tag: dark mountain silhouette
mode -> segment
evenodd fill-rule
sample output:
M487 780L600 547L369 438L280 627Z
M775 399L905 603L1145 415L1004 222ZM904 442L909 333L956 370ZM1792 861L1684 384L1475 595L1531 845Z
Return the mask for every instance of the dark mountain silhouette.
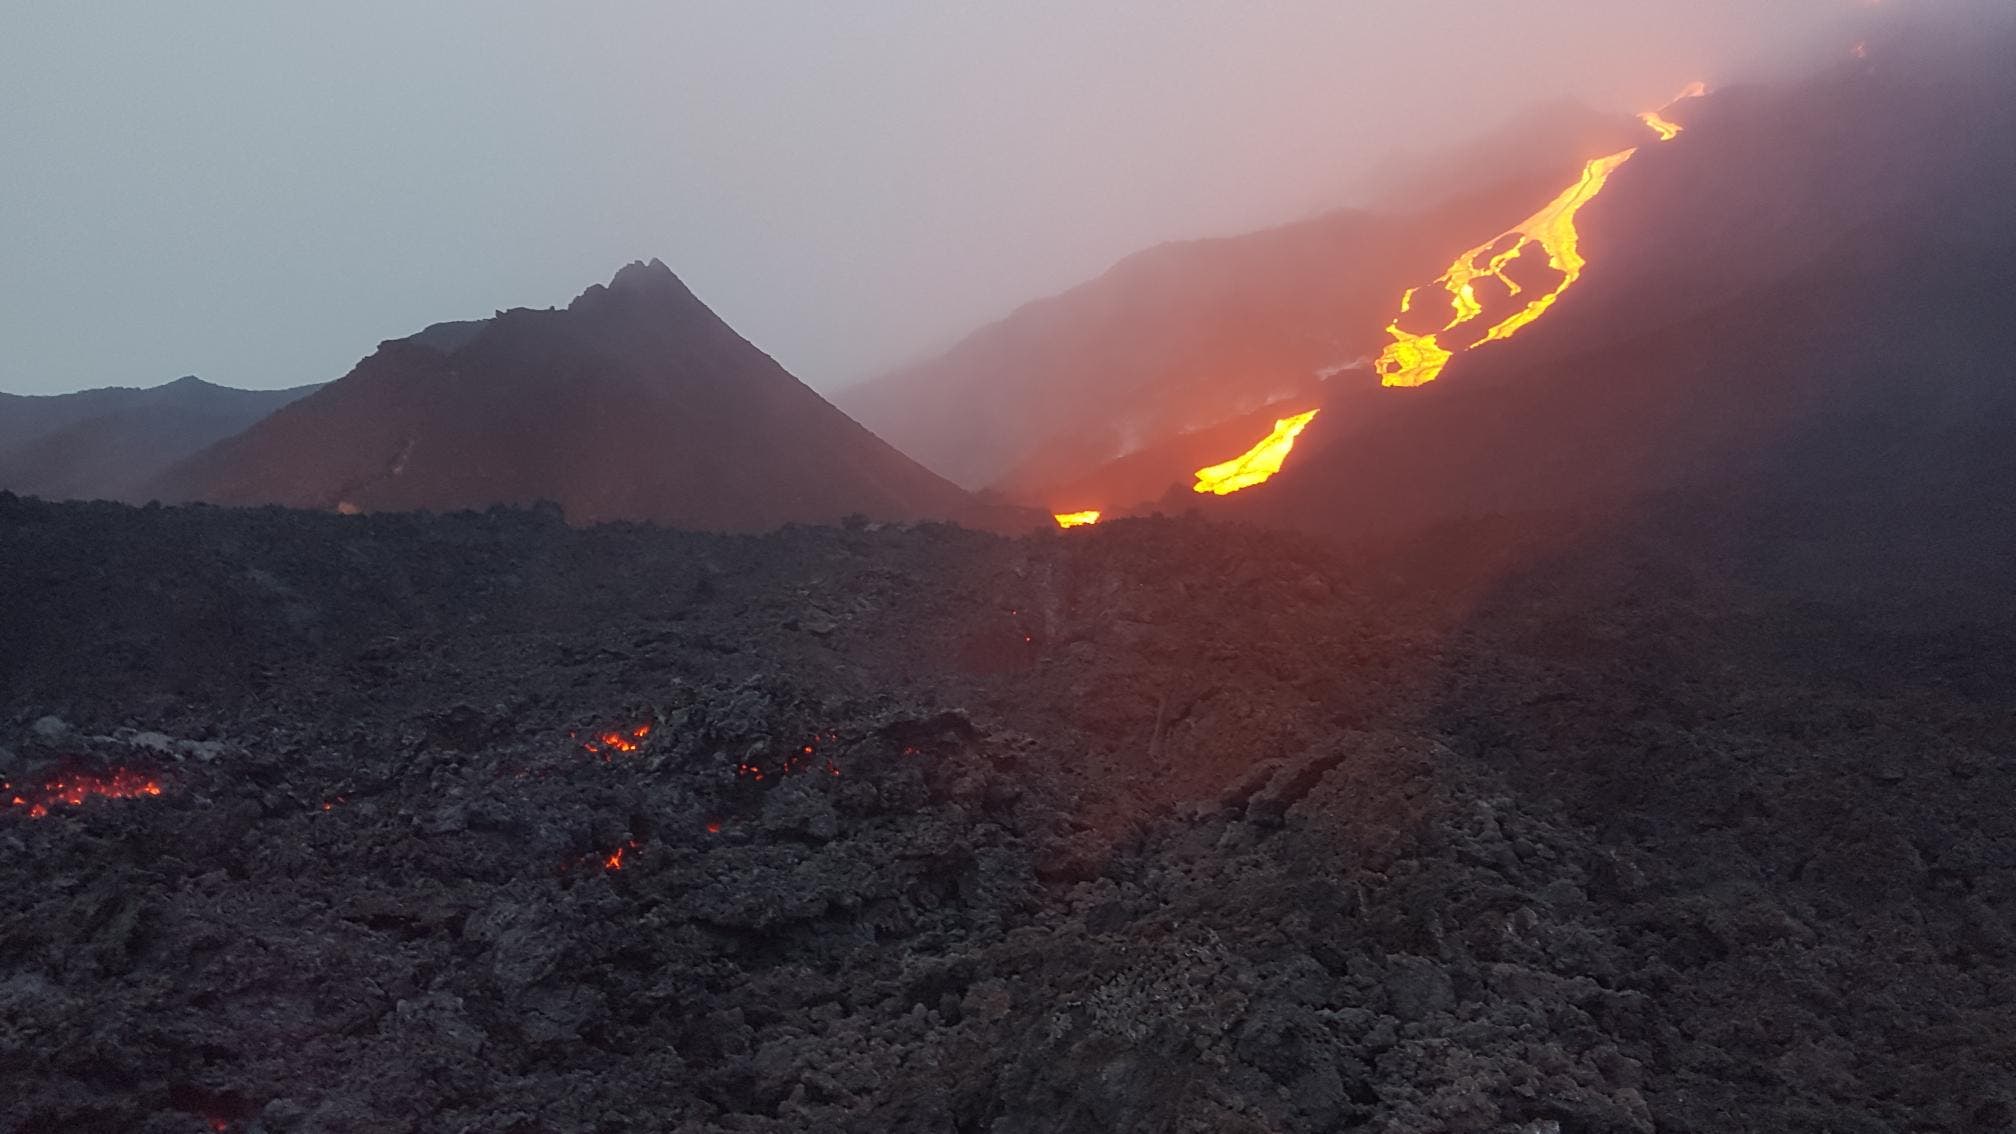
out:
M245 390L218 386L190 376L152 388L111 387L53 396L0 395L0 488L51 499L104 499L143 502L153 481L171 465L240 430L317 388L311 385L282 390Z
M1008 496L1063 507L1072 484L1108 461L1286 400L1315 401L1329 378L1369 362L1387 342L1382 330L1402 289L1436 275L1456 253L1554 195L1589 156L1640 140L1645 130L1637 122L1557 106L1519 119L1510 127L1519 144L1462 147L1480 161L1466 177L1445 179L1433 193L1414 187L1411 204L1372 211L1345 209L1257 233L1160 245L1127 258L1099 278L1059 295L1034 302L963 340L944 354L835 394L843 408L924 464L969 487L996 486ZM1400 200L1397 186L1416 186L1451 159L1393 166L1380 177L1381 192Z
M410 338L388 341L344 378L170 471L161 484L167 496L226 504L272 504L347 510L445 510L548 500L560 503L572 523L635 519L717 530L757 530L793 521L834 521L855 512L878 518L990 519L967 494L916 464L842 414L722 322L660 262L633 263L560 310L511 309L484 321L436 325Z

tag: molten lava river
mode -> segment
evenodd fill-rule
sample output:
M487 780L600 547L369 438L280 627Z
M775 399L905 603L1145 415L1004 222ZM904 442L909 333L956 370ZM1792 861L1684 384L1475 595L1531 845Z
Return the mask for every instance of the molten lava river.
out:
M1457 353L1509 338L1544 315L1567 290L1580 280L1587 263L1581 252L1577 218L1581 210L1604 190L1613 174L1639 151L1635 147L1587 161L1578 180L1537 212L1491 240L1465 251L1433 285L1447 293L1450 317L1436 329L1417 333L1399 325L1412 312L1419 288L1406 290L1400 301L1400 315L1386 327L1393 339L1375 364L1385 386L1412 387L1434 381ZM1477 288L1488 280L1503 288L1506 298L1522 296L1526 290L1511 273L1527 252L1536 247L1547 256L1547 267L1560 276L1553 286L1489 326L1479 338L1455 348L1443 343L1440 337L1483 317L1486 308ZM1664 142L1676 138L1684 129L1665 115L1679 102L1707 94L1706 84L1696 82L1663 107L1638 116Z
M1582 276L1588 263L1581 250L1577 219L1580 211L1604 191L1614 173L1639 152L1633 147L1587 161L1574 184L1517 225L1462 253L1431 286L1446 294L1449 314L1445 321L1412 331L1401 326L1415 311L1419 287L1402 294L1399 315L1385 328L1393 340L1374 364L1384 387L1415 387L1434 381L1457 354L1512 337L1542 317ZM1320 411L1314 409L1278 420L1272 432L1243 454L1196 471L1193 492L1226 495L1265 482L1279 472L1299 437ZM1444 343L1443 337L1486 316L1485 287L1501 288L1505 299L1525 298L1524 303L1487 325L1477 337L1459 345ZM1637 116L1663 142L1674 140L1685 128L1667 115L1680 102L1706 95L1707 85L1696 81L1660 109ZM1538 250L1555 279L1544 291L1515 275L1529 251ZM1060 528L1097 523L1099 511L1054 514Z
M1303 431L1320 411L1314 409L1277 421L1271 433L1246 452L1228 461L1197 470L1193 492L1225 495L1266 481L1279 471Z

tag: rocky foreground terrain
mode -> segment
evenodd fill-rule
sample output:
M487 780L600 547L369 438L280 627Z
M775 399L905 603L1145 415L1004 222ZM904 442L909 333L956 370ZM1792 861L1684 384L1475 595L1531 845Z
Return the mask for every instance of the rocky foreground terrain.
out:
M2009 517L1920 506L1881 516L1671 499L1632 509L1473 522L1379 547L1338 546L1188 519L1146 519L1011 540L940 525L804 529L730 538L615 524L577 531L539 510L434 517L47 504L0 496L0 1038L0 1129L25 1132L1230 1131L1997 1131L2016 1125L2016 601Z

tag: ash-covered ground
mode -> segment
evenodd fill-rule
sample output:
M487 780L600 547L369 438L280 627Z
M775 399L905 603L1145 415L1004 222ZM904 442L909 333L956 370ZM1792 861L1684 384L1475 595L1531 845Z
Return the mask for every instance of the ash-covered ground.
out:
M0 871L0 1128L28 1132L1228 1131L1998 1131L2016 1124L2016 606L2008 518L1910 508L1892 516L1672 500L1631 511L1473 522L1372 549L1187 520L1139 520L1012 541L933 524L718 537L616 525L576 531L537 511L436 517L43 504L0 498Z

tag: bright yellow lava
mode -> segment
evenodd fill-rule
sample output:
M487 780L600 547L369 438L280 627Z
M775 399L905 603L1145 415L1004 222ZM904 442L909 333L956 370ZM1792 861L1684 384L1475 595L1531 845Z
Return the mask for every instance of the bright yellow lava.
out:
M1504 273L1529 247L1537 244L1548 255L1548 265L1562 277L1550 291L1538 296L1493 326L1463 350L1508 338L1541 317L1580 276L1587 263L1580 252L1576 218L1581 208L1602 192L1612 174L1637 152L1636 147L1587 162L1578 181L1521 224L1462 254L1435 283L1449 293L1452 318L1437 332L1420 336L1400 329L1397 319L1386 328L1394 338L1375 364L1385 386L1419 386L1436 379L1456 351L1440 344L1438 336L1472 321L1484 312L1476 290L1479 281L1490 279L1505 287L1507 296L1521 295L1521 287ZM1411 289L1402 299L1402 313L1411 310L1415 292Z
M1097 510L1053 514L1053 518L1060 528L1067 529L1075 527L1096 524L1101 516L1101 512Z
M1197 470L1194 492L1225 495L1266 481L1279 471L1301 433L1320 410L1311 410L1298 415L1277 420L1271 433L1247 452L1229 461Z
M1706 82L1697 81L1691 83L1659 110L1644 112L1638 116L1641 121L1658 134L1662 142L1671 141L1684 131L1684 127L1666 117L1665 112L1681 102L1705 96L1709 91Z
M1667 119L1658 111L1648 111L1640 114L1638 118L1659 135L1661 141L1671 141L1683 131L1683 127Z

